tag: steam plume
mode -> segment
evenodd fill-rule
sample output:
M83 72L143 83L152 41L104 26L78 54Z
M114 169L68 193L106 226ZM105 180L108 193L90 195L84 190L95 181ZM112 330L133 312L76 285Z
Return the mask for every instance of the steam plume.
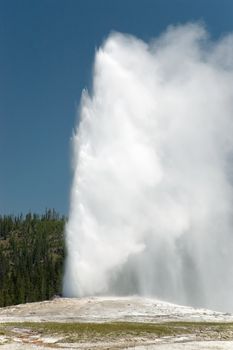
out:
M85 91L81 100L79 125L73 138L74 160L74 172L69 219L66 228L67 257L64 281L64 294L68 296L78 296L102 294L137 294L154 296L176 302L233 311L233 192L232 188L233 172L233 34L212 42L202 25L188 24L184 26L169 27L166 32L148 44L132 36L115 33L111 34L96 54L93 77L93 90L91 96Z

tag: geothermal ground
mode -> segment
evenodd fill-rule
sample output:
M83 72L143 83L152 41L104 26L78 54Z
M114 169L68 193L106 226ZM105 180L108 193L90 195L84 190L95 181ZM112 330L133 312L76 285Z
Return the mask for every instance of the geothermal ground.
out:
M233 349L233 315L202 309L180 306L153 299L134 297L97 297L77 299L59 298L50 301L31 303L3 308L0 309L0 349L42 349L126 349L131 348L140 350L147 349L175 350L180 349L188 350L203 349Z

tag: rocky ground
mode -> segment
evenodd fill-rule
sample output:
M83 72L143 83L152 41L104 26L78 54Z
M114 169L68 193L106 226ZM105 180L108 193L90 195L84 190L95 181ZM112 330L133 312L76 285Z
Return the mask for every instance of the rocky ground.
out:
M82 298L78 299L59 298L49 301L12 306L0 309L0 350L11 349L25 350L30 349L134 349L140 350L147 349L175 350L218 349L233 349L233 315L207 310L181 306L153 299L134 297L97 297L93 298Z

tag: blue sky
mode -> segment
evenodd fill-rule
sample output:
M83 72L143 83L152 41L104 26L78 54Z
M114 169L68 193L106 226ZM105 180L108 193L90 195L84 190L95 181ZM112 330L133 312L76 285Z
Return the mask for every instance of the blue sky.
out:
M170 24L186 23L188 21L204 21L213 38L217 38L228 32L233 31L233 0L227 0L29 0L0 0L0 157L1 161L0 172L0 214L9 213L24 213L29 210L40 213L47 207L54 208L64 214L68 214L70 185L72 178L70 167L70 138L76 122L76 112L82 89L91 85L91 71L95 50L112 30L130 33L146 40L155 37Z

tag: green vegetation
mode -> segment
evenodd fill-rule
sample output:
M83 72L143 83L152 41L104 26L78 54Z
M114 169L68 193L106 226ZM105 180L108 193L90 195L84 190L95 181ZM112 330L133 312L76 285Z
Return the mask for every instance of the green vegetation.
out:
M29 334L37 335L41 337L49 335L50 336L59 337L60 341L59 342L73 343L74 342L86 342L91 341L92 343L101 342L105 342L134 341L146 339L147 340L164 337L191 336L195 336L195 339L204 340L224 339L233 340L233 324L231 323L188 322L170 322L157 324L155 323L118 322L110 323L69 323L47 322L42 323L25 322L21 323L9 323L0 325L0 333L13 336L15 329L18 334L20 329Z
M63 237L65 218L60 216L53 210L47 210L44 215L38 215L30 213L24 216L0 216L0 307L15 304L44 300L51 298L53 295L61 293L61 287L64 257L64 241Z
M179 326L175 326L167 324L138 323L132 322L125 322L103 323L69 323L49 322L39 323L27 322L22 323L17 323L13 324L13 327L27 329L29 329L33 331L37 331L43 335L48 334L59 334L68 335L70 340L77 341L78 339L87 338L93 339L94 338L106 338L110 336L114 338L124 334L125 335L140 336L144 335L155 334L158 336L163 336L179 334L180 332ZM181 330L183 333L183 326Z

